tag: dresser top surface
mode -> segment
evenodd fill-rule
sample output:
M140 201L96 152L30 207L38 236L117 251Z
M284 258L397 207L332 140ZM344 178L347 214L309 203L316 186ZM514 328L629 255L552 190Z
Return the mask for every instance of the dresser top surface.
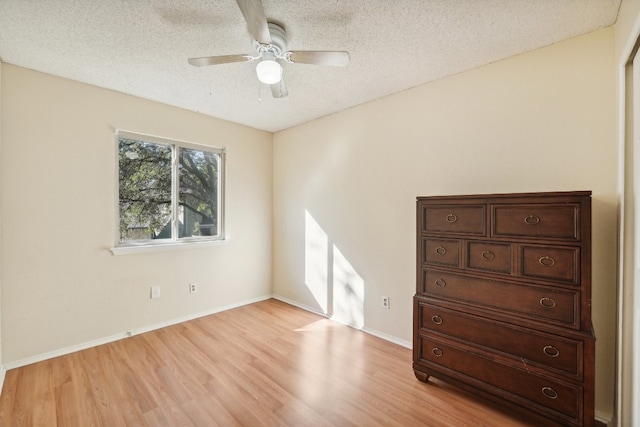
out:
M556 192L540 192L518 193L507 193L485 194L459 195L421 196L417 197L417 201L431 201L461 199L469 200L474 199L480 200L489 199L498 199L502 198L506 199L521 198L538 198L545 197L543 198L565 197L583 197L592 195L592 191L560 191Z

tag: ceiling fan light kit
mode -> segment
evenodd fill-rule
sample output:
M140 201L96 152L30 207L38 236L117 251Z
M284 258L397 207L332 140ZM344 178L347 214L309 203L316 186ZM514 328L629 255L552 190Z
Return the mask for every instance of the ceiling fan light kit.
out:
M263 60L258 63L256 67L256 71L258 79L263 83L271 85L277 83L281 80L282 76L282 67L275 59L275 57L269 59L266 55L263 56Z
M248 62L260 59L256 67L256 73L260 82L271 86L273 98L282 98L288 95L288 91L284 83L282 66L278 60L293 64L300 63L318 65L338 66L342 67L347 66L350 60L348 52L342 51L287 51L287 43L286 32L282 26L267 21L261 0L236 0L239 7L247 23L248 30L253 37L253 46L257 53L255 56L244 54L191 58L187 61L192 65L196 66L217 65L236 62Z

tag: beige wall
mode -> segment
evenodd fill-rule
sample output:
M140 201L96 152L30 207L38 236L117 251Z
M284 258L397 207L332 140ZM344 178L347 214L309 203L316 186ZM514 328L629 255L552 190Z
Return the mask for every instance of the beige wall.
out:
M63 349L110 337L124 336L127 329L141 329L267 296L271 293L272 134L183 110L9 65L2 64L2 154L0 166L2 237L0 256L2 263L2 361L6 366ZM114 245L116 172L114 128L227 148L226 224L229 242L220 246L190 250L115 256L108 250ZM161 298L151 300L148 295L152 285L161 286ZM198 292L190 296L187 285L193 281L199 284Z
M610 418L613 411L615 364L617 175L616 90L613 29L609 28L425 85L293 128L274 135L274 294L319 311L351 311L355 318L362 311L365 329L410 343L412 330L412 297L415 287L415 197L433 195L570 190L593 190L593 317L597 340L596 408L600 420ZM363 303L339 289L331 304L331 293L348 283L364 293ZM350 280L334 270L336 257L342 261L338 268L344 270L345 259ZM391 297L391 310L381 308L381 296Z

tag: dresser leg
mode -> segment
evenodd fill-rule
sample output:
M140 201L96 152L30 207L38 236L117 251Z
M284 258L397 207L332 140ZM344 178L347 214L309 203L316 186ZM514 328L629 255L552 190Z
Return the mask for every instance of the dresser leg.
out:
M417 379L423 382L427 382L429 377L429 375L425 373L420 371L414 370L414 373Z

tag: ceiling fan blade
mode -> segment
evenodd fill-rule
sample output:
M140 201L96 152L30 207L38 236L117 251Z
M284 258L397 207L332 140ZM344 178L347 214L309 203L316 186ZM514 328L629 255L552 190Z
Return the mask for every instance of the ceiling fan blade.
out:
M343 67L348 65L350 61L349 53L345 51L292 51L286 53L285 57L289 62L307 64L334 66L339 66Z
M216 56L193 58L188 59L189 64L196 66L203 66L224 64L228 63L243 62L248 62L254 59L251 55L226 55L224 56Z
M247 26L251 34L255 40L262 44L271 44L271 38L268 26L267 20L261 0L236 0L237 3L247 23Z
M270 85L272 93L273 98L282 98L288 96L288 90L285 84L284 79L281 79L280 82Z

